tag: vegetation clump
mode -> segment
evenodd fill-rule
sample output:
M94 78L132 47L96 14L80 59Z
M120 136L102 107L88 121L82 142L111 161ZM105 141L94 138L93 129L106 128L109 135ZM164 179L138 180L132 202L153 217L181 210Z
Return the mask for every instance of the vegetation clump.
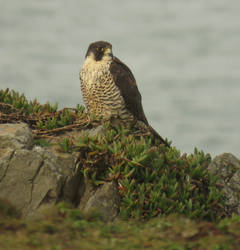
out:
M144 219L154 217L158 215L167 215L173 213L180 213L192 218L198 218L214 220L221 216L219 212L223 204L223 200L222 195L216 185L217 177L211 176L207 169L211 160L211 156L195 149L194 153L189 155L185 154L181 155L179 151L174 147L168 148L156 142L153 143L151 136L140 136L132 133L132 129L128 129L121 127L114 127L108 126L105 136L98 136L89 138L88 135L83 135L74 142L71 146L71 150L78 151L80 155L79 159L83 174L98 186L105 181L117 180L122 198L121 215L125 218L140 218Z
M19 218L20 216L19 210L18 212L17 209L9 203L10 202L4 199L0 198L0 218L7 218L14 217Z
M24 94L20 94L13 90L5 89L7 90L0 90L0 111L1 115L0 119L0 123L9 123L24 122L28 124L33 131L35 138L42 138L45 136L60 133L76 127L77 128L85 128L91 126L89 120L86 115L84 107L79 105L75 108L65 108L61 110L57 110L59 104L52 105L51 106L49 102L43 105L39 103L35 98L34 101L28 101Z

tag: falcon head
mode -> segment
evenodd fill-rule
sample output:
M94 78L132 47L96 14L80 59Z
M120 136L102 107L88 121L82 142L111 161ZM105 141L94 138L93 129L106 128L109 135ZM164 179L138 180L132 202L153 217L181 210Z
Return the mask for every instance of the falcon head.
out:
M95 61L106 60L111 60L113 57L112 50L112 46L110 43L103 41L96 41L98 42L91 43L88 48L86 55L86 57L92 57Z

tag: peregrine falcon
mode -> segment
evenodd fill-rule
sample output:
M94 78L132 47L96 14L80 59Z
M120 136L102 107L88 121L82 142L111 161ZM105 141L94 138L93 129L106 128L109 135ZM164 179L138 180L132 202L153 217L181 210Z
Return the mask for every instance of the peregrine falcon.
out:
M169 146L153 128L149 124L144 113L141 100L141 95L136 84L136 81L130 69L116 57L112 53L112 46L110 43L103 41L96 41L98 42L91 43L88 48L83 65L80 71L80 76L81 88L84 101L85 102L89 113L94 113L97 115L102 117L107 120L117 119L126 122L136 121L142 123L165 145Z

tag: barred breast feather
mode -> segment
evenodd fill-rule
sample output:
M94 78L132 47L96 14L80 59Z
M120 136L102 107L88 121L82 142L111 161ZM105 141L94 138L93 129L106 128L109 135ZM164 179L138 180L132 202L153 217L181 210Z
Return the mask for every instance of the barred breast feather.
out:
M113 75L110 71L111 61L95 61L94 59L87 57L84 63L80 72L81 87L84 101L86 104L89 113L94 113L99 116L102 116L107 119L117 117L124 120L133 120L133 116L126 107L126 105L118 86L115 83Z

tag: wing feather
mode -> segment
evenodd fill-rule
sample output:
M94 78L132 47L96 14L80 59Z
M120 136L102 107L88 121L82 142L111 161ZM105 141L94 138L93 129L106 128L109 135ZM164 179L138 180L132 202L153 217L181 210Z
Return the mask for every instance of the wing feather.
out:
M136 119L141 121L148 125L148 122L146 118L143 110L142 105L141 95L137 87L135 78L134 77L130 69L122 62L117 58L115 56L110 66L110 71L114 79L114 81L117 86L118 87L125 102L126 107L133 115Z

